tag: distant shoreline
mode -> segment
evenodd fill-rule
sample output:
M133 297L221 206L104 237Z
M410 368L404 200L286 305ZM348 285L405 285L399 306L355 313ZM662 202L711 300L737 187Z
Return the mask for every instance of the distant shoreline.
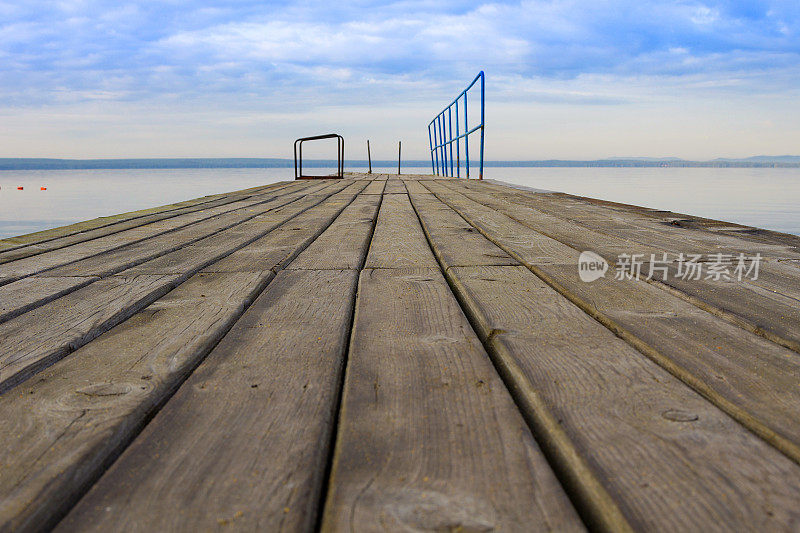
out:
M269 158L167 158L135 159L59 159L37 158L0 158L0 170L67 170L160 169L240 168L293 168L294 163L292 159ZM592 160L485 161L484 167L605 167L609 168L630 167L766 168L800 168L800 156L781 156L771 159L767 156L757 156L752 158L738 160L732 159L719 159L708 161L692 161L676 159L631 159L619 158ZM336 160L305 160L304 166L310 168L336 167ZM405 160L401 163L406 167L427 167L431 165L430 160ZM347 168L366 168L369 163L365 160L346 160ZM396 160L372 161L372 167L393 167L397 164Z

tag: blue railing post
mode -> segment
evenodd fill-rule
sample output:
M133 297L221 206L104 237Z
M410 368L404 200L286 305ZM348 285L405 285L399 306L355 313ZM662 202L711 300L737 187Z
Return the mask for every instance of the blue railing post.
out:
M468 180L470 178L469 139L468 133L469 129L468 122L468 111L467 94L465 90L464 95L465 104L464 102L465 129L465 162L466 176Z
M431 133L431 124L429 123L428 127L429 141L429 145L431 148L430 156L431 156L432 169L432 173L436 174L435 173L434 160L434 156L432 148L433 147Z
M465 150L465 161L466 177L470 178L469 135L480 130L480 148L479 179L483 179L484 162L485 120L485 71L481 71L463 91L428 124L429 141L434 174L451 177L455 175L460 177L460 139L464 138ZM480 124L470 129L468 118L468 91L476 84L480 79ZM463 95L464 101L464 132L461 134L459 111L459 100ZM453 138L452 109L455 105L456 135ZM452 143L456 142L456 157L454 163Z
M484 160L484 140L485 118L485 78L482 70L480 74L481 82L481 136L480 159L480 164L479 179L482 180L483 178Z
M460 130L459 126L460 124L459 118L458 103L458 99L456 99L455 104L456 126L456 158L457 162L456 167L457 177L461 178L460 177Z
M449 175L451 178L454 174L452 142L452 114L451 107L448 107L448 122L449 140L448 145L449 149L449 153L450 171Z
M441 113L437 119L439 130L439 139L440 161L442 166L441 171L441 175L446 175L446 169L447 165L446 156L446 152L444 148L444 131L442 122L442 118Z

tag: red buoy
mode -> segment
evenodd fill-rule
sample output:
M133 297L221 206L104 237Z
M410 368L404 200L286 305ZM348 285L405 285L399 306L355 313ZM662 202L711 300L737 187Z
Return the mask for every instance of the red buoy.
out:
M42 186L41 188L40 186L40 190L44 191L47 190L47 187Z
M23 190L23 186L19 186L18 185L17 190Z

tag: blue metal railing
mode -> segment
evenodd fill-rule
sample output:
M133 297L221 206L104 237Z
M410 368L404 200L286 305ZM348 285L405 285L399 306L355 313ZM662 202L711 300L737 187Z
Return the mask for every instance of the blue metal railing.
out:
M441 112L428 124L429 141L433 174L454 177L460 177L461 156L460 151L461 139L464 138L466 178L470 178L469 139L470 135L480 130L480 150L479 179L483 179L484 145L484 114L485 77L484 72L480 71L473 81ZM470 129L468 119L467 93L480 79L480 123ZM463 98L463 133L461 133L461 122L459 114L459 103ZM456 150L455 165L453 157L453 143L456 143ZM453 113L455 117L455 138L453 134Z

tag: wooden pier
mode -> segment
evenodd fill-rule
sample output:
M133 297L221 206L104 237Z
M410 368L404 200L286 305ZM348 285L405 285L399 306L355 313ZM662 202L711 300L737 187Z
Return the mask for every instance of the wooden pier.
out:
M344 179L285 182L92 221L0 242L0 531L311 531L627 531L799 531L800 520L800 237L695 217L567 195L515 189L497 183L418 176L347 174ZM677 255L700 255L707 268L714 253L760 257L758 279L682 279ZM579 253L592 250L610 264L605 276L589 283L579 280ZM626 254L643 254L642 275L615 276L615 261ZM652 259L670 257L659 278L646 279Z

